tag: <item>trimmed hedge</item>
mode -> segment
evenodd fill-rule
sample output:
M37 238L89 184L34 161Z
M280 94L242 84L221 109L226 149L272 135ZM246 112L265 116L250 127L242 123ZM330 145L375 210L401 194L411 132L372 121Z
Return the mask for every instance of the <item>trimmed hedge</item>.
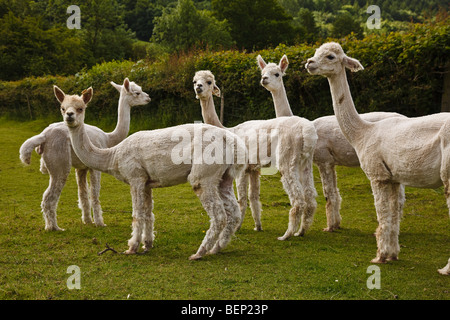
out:
M91 85L94 89L94 97L87 114L87 121L101 123L105 129L112 128L116 121L119 94L108 82L122 83L125 76L139 84L153 98L149 105L133 108L132 128L147 129L164 127L201 120L200 107L193 90L192 79L196 70L209 69L214 73L224 96L225 108L224 124L228 127L250 119L266 119L275 117L272 98L269 92L260 85L260 71L256 63L256 56L260 53L266 62L277 62L286 53L290 62L284 81L293 113L312 120L318 117L333 114L331 99L328 83L323 77L309 75L304 68L305 61L314 54L319 43L313 46L307 45L289 46L281 45L275 48L249 53L234 51L208 52L193 52L179 56L162 57L160 61L145 62L115 61L101 64L70 77L51 76L38 78L29 78L12 82L0 82L0 116L21 120L40 118L60 119L57 102L53 95L52 85L56 84L68 94L79 93ZM363 64L366 70L347 74L356 107L360 113L375 111L394 111L410 116L418 116L440 112L445 66L450 56L450 18L436 23L411 25L411 31L386 34L372 34L359 41L352 36L338 40L348 55L357 59ZM220 107L220 99L216 99L216 108Z

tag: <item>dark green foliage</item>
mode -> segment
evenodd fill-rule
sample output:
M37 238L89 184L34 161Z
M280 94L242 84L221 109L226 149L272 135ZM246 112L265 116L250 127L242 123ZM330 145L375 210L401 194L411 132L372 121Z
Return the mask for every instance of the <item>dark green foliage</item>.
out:
M294 34L294 30L291 24L292 19L280 5L276 0L212 0L212 8L215 16L221 19L226 19L230 25L232 35L239 49L260 49L270 46L276 46L281 43L286 43L293 39Z
M208 46L230 48L233 42L226 23L219 21L211 15L210 11L202 10L197 10L192 0L179 0L175 8L165 10L162 16L155 19L154 34L152 40L167 47L172 51L180 52L189 50L191 48L205 48Z

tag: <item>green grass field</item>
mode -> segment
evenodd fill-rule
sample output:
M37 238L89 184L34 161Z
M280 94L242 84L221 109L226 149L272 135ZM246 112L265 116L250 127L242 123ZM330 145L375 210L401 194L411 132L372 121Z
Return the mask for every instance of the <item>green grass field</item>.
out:
M131 231L131 198L128 186L106 174L102 175L101 199L106 227L99 228L81 223L81 212L77 206L77 188L73 171L60 199L58 209L58 224L65 232L45 232L40 205L42 194L48 185L48 176L39 173L39 156L33 152L31 165L27 167L22 165L19 159L19 147L26 139L39 132L48 124L42 121L24 123L1 120L0 125L1 148L0 157L0 299L188 299L262 299L267 300L328 299L427 299L450 300L450 277L440 275L436 270L445 266L450 255L449 247L450 241L449 216L442 189L428 190L407 188L404 215L401 225L399 261L380 265L381 289L368 289L366 283L371 274L366 272L376 254L376 242L373 234L377 226L372 194L368 181L359 168L338 168L338 181L342 199L342 230L331 233L321 231L326 226L325 203L319 177L315 169L316 187L319 193L317 210L312 227L303 238L295 237L283 242L276 240L287 229L289 202L277 176L263 176L261 182L262 220L264 232L255 232L249 209L242 228L238 231L229 246L221 253L191 262L187 258L197 250L209 225L208 218L199 201L188 184L162 189L154 189L156 245L148 254L129 256L107 252L102 255L96 254L108 245L119 251L125 251ZM80 289L68 290L67 281L72 274L66 271L72 264L80 268Z

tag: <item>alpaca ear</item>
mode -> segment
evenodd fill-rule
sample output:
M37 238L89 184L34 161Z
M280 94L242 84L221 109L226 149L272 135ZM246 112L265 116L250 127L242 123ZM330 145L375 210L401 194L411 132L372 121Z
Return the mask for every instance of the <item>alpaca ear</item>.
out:
M267 64L266 63L261 56L262 55L258 55L257 58L257 62L260 69L263 70L266 66Z
M218 97L222 96L221 95L221 91L220 88L216 85L214 84L213 92L212 93Z
M62 103L65 97L65 93L58 87L55 85L53 86L55 97L56 95L57 100L61 103Z
M123 87L127 90L125 91L130 92L130 83L128 78L125 78L124 80Z
M283 55L283 56L280 61L279 64L279 66L283 74L284 74L288 67L289 63L288 59L286 55Z
M82 98L84 103L87 104L91 101L93 95L93 91L92 87L88 87L90 88L84 90L82 93Z
M120 94L122 87L122 85L119 85L115 83L112 81L110 83Z
M356 72L364 69L364 68L358 60L351 58L347 56L344 56L343 60L344 66L353 72Z

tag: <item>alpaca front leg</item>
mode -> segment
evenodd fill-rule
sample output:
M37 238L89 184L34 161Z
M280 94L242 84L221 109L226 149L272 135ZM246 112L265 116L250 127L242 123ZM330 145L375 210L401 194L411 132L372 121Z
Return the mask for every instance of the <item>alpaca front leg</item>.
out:
M92 224L91 211L91 206L90 202L89 189L87 180L87 176L88 170L86 169L76 169L76 179L78 187L78 205L82 212L82 222L85 224Z
M145 191L146 195L145 202L145 225L142 237L143 245L144 252L146 252L153 247L154 237L154 223L155 219L154 215L152 211L153 210L153 206L152 189L147 186Z
M330 232L340 228L341 217L340 214L341 199L337 185L337 181L336 172L333 164L326 163L324 164L319 164L318 166L321 179L322 183L323 191L326 201L326 206L327 228L322 230Z
M399 184L394 184L386 182L371 181L372 188L374 196L377 215L379 225L376 232L377 246L377 256L370 262L375 263L384 263L390 260L397 260L400 249L398 241L399 231L399 209L402 207L399 203L401 189Z
M57 176L50 174L49 185L43 195L43 199L41 205L43 216L45 223L45 230L52 231L64 231L64 229L60 228L57 223L56 212L59 199L63 188L66 182L68 174L61 174Z
M100 200L101 178L101 172L94 170L90 170L90 192L92 209L93 213L94 223L96 226L105 227L106 225L103 220L102 207L101 209Z
M142 235L144 230L145 220L145 196L145 180L130 181L130 185L132 201L133 211L132 215L133 219L132 224L132 236L128 242L129 249L123 253L128 254L136 254L142 239Z

